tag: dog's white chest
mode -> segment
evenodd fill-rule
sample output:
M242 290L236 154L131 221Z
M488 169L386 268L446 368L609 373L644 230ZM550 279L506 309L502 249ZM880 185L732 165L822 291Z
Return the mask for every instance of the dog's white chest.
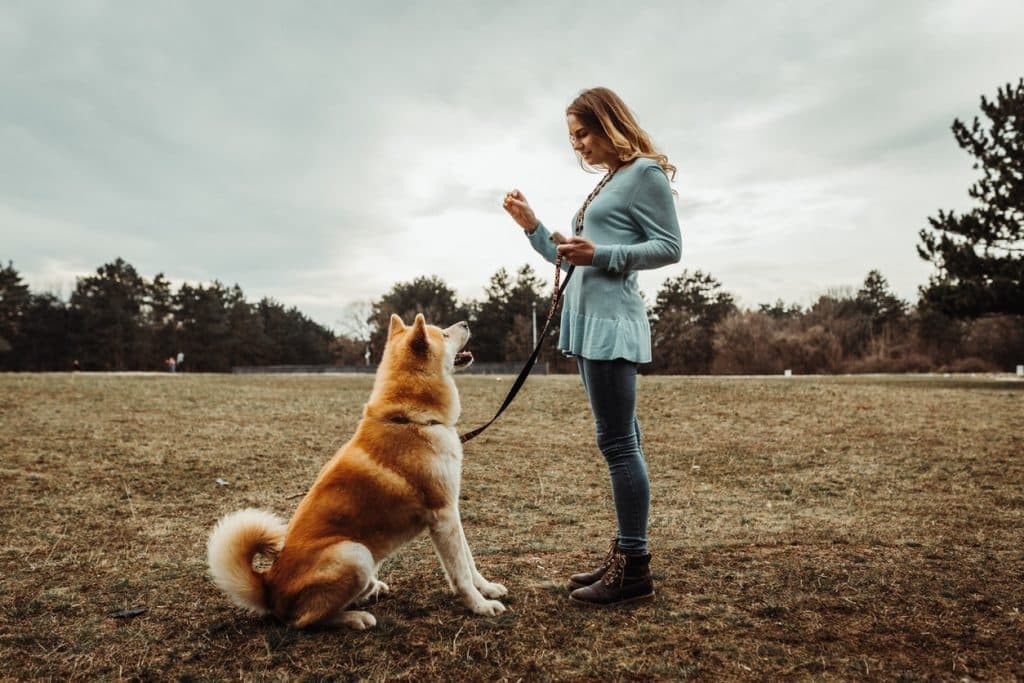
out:
M454 428L439 425L430 428L429 433L435 455L432 466L436 478L449 492L453 501L457 500L461 478L462 450L462 444Z

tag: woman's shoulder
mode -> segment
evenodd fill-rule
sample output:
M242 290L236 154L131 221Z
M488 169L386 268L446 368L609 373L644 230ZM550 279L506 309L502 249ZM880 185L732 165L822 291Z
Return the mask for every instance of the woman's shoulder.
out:
M636 157L628 163L626 167L638 171L642 171L648 168L655 167L660 167L655 160L647 157Z
M656 160L645 157L639 157L628 165L629 173L623 181L630 189L630 205L639 202L646 205L652 201L660 205L665 194L672 192L670 179L665 171Z
M645 185L651 183L668 185L670 182L668 177L664 170L656 160L644 157L638 157L631 162L624 170L628 170L626 183L636 186Z
M631 175L637 178L643 177L652 169L656 169L664 175L664 171L655 159L644 157L638 157L630 162L626 168L629 169Z

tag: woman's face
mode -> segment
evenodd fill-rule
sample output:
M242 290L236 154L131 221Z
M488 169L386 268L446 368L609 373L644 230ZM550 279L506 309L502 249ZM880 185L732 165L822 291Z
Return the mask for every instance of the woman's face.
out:
M580 155L584 162L591 166L604 166L613 170L619 163L618 159L613 147L600 130L593 130L584 125L574 114L568 114L567 119L570 140L574 151Z

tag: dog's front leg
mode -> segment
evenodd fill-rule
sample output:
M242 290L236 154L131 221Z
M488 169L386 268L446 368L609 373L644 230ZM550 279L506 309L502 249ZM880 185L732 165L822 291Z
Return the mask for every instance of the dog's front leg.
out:
M460 536L464 553L470 566L474 584L477 588L485 597L494 599L502 597L509 593L505 586L499 583L489 581L478 571L467 540L465 534L464 529L460 520L459 527Z
M457 508L452 508L439 511L438 516L430 528L430 536L453 590L460 596L467 607L477 614L495 616L507 610L501 602L485 598L475 584L472 558L465 543L464 536Z

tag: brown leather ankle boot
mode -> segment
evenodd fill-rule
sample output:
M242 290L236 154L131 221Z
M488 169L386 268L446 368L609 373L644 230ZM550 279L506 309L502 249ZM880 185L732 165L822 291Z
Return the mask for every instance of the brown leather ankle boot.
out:
M611 563L601 579L588 586L574 590L569 597L574 602L588 605L607 606L654 599L653 583L649 570L650 554L631 556L617 550L613 555Z
M617 538L613 538L607 554L600 566L590 572L574 574L570 578L570 591L590 585L602 578L610 566L613 558L618 549Z

